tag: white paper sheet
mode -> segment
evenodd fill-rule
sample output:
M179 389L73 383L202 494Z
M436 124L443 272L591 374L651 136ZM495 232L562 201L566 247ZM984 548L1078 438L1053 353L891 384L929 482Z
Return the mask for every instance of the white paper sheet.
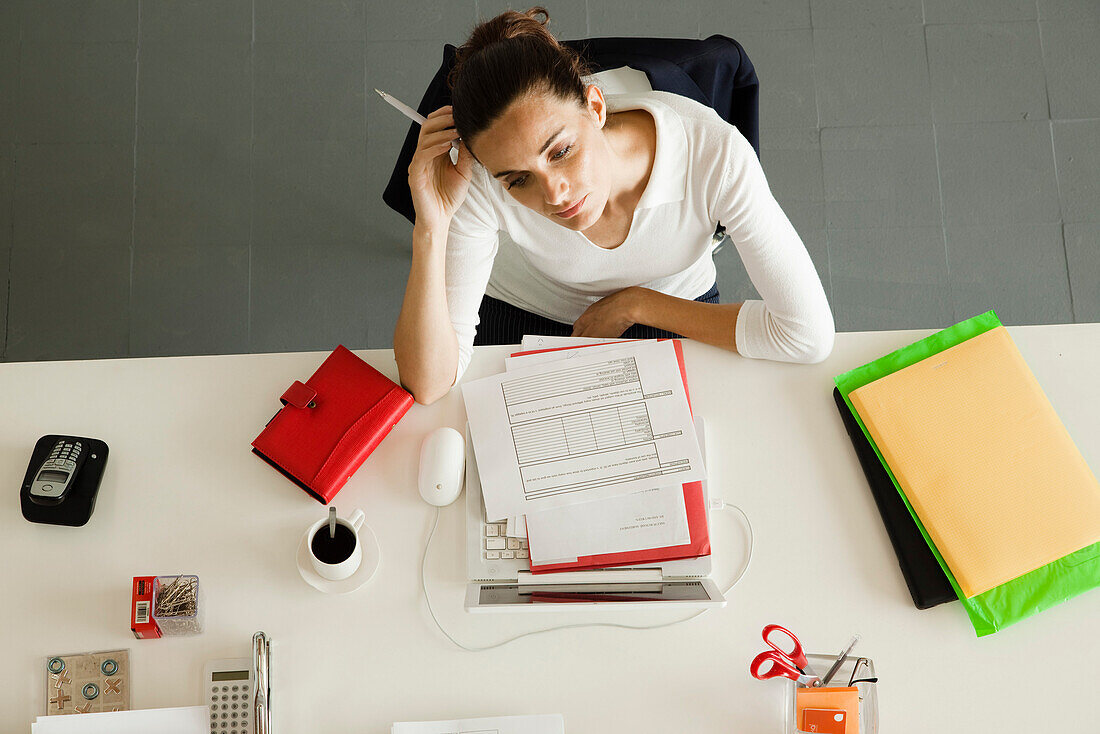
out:
M584 503L570 505L527 515L527 528L532 565L574 561L580 556L627 552L687 544L691 541L682 486L677 485Z
M607 343L625 343L637 340L582 337L565 337L530 335L524 335L521 340L521 350L525 350L555 348L565 346L577 346L586 344Z
M563 715L552 715L512 716L444 721L395 723L392 728L392 734L565 734Z
M521 368L464 384L463 394L482 483L487 516L495 519L702 479L705 475L673 341L646 341L625 342L618 350L598 347L577 350L566 358Z
M46 716L39 716L31 726L31 734L148 734L152 732L159 734L209 734L209 715L205 706L135 710L128 711Z
M526 538L527 534L526 515L518 515L520 516L509 517L506 522L506 537Z
M599 338L573 337L550 337L523 335L521 345L522 350L555 349L555 351L536 354L505 358L507 371L520 367L568 357L568 350L559 348L568 347L585 346L592 349L594 345L606 345L613 348L619 346L619 342L632 341L636 340L611 340ZM508 537L527 538L526 515L507 517L506 532Z

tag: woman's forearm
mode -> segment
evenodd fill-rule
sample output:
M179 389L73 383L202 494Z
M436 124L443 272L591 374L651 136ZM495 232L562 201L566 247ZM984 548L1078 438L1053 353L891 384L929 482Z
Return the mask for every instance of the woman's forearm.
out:
M448 392L454 381L458 364L458 351L456 335L450 321L445 288L445 262L447 231L430 230L414 227L412 263L401 310L396 325L393 342L395 355L401 382L420 403L431 403Z
M636 288L633 321L679 334L691 339L736 352L736 324L741 304L714 304L679 298L644 288Z

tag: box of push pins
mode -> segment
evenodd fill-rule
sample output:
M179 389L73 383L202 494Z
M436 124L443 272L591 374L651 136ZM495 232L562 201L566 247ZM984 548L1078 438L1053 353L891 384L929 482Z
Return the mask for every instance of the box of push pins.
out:
M129 650L114 650L91 653L79 653L51 656L45 660L47 715L91 713L129 710L130 704L129 679Z

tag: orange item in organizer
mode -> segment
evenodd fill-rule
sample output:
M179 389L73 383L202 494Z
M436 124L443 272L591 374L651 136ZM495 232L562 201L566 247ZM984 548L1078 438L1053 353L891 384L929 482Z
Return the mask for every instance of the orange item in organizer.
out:
M814 710L826 709L831 710L841 710L845 712L844 734L859 734L859 690L855 687L809 687L797 689L795 702L796 708L796 721L798 726L802 727L804 723L804 714L807 709Z
M803 711L801 730L813 734L847 734L846 728L847 711L835 709L814 709L808 708Z

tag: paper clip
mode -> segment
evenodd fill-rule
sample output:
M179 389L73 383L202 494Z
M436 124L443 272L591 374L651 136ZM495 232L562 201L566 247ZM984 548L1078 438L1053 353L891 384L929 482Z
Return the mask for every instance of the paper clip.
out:
M869 661L867 658L861 657L857 659L848 683L848 687L852 687L855 683L877 683L878 679L877 677L869 678L857 678L861 666L867 668L870 672Z

